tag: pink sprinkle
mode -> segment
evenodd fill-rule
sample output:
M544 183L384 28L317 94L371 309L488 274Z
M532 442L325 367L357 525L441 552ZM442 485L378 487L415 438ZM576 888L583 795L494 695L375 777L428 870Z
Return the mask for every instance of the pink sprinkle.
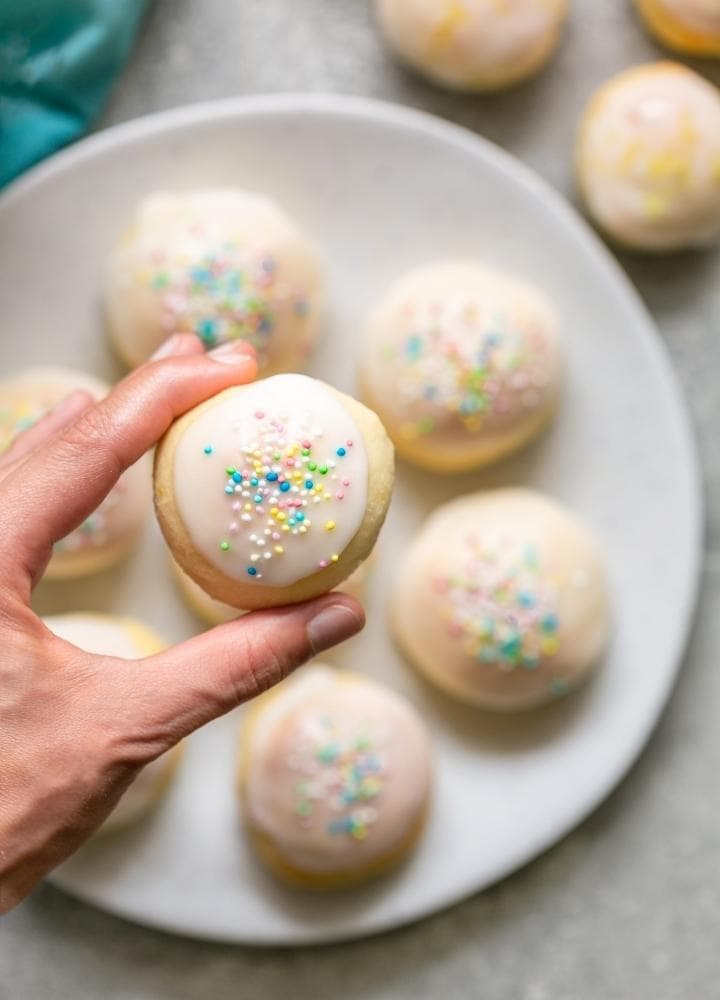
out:
M345 487L349 487L350 483L349 479L343 479L342 481L342 485Z
M236 522L232 522L229 526L229 531L234 534L238 532L239 528L239 526Z
M325 568L329 565L328 564L327 560L321 560L319 563L320 568Z
M279 532L275 531L273 531L271 536L274 541L278 541L281 537Z
M337 491L335 495L336 499L340 500L344 499L344 492L340 491Z
M311 447L311 441L306 439L301 442L303 448L308 449L312 448Z
M286 463L285 463L287 467L292 468L294 467L295 463L294 459L290 458L288 460L287 458Z
M265 415L263 410L257 410L254 415L257 419L263 419Z
M353 445L353 441L350 439L349 438L346 442L346 444L348 447L352 447Z
M231 509L234 511L239 511L241 507L241 503L239 500L235 500L231 505Z
M256 507L256 511L258 515L261 515L265 513L264 509L261 504Z

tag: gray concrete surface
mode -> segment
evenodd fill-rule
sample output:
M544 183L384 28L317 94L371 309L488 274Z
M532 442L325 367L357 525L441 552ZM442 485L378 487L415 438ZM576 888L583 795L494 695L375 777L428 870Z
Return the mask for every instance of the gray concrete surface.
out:
M720 995L720 816L717 776L719 766L720 635L720 255L690 254L654 261L627 257L623 262L656 317L685 388L698 433L709 507L708 555L697 625L675 696L649 748L620 789L580 829L538 861L483 895L405 930L365 942L312 950L262 951L190 942L124 924L44 886L0 926L0 999L163 1000L291 997L295 1000L369 1000L485 998L489 1000L713 1000ZM425 108L474 129L514 152L572 198L568 153L578 112L593 88L611 73L633 62L657 58L660 51L643 35L626 0L573 0L572 22L557 60L539 79L511 93L489 99L448 96L394 67L377 42L364 0L156 0L145 22L139 43L101 124L108 125L152 111L198 100L262 91L327 90L376 96ZM718 68L705 63L701 70L719 80Z

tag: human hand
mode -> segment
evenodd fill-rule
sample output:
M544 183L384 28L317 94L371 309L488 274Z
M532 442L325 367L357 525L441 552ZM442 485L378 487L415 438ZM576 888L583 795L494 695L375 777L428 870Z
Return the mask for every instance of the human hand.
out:
M176 417L224 388L254 379L257 366L249 346L234 341L206 354L194 335L175 335L150 360L123 380L99 403L82 390L71 395L32 428L20 435L0 459L0 913L9 910L53 867L72 853L106 818L139 770L194 730L268 688L308 658L358 632L365 618L357 601L335 592L301 605L248 614L142 661L90 655L53 635L30 608L31 593L49 561L53 544L79 525L102 501L124 470L155 444Z

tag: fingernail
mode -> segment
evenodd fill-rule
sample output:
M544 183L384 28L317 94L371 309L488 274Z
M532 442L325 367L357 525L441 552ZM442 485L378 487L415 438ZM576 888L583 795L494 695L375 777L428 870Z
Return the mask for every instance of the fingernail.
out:
M208 352L208 357L220 363L232 365L242 365L255 361L255 357L252 347L243 341L228 341L215 348Z
M155 361L163 359L173 355L177 349L180 339L179 334L173 334L166 340L159 347L150 357L150 361Z
M308 638L314 654L318 653L349 638L359 632L364 624L363 618L344 605L331 605L325 607L307 623L306 629Z

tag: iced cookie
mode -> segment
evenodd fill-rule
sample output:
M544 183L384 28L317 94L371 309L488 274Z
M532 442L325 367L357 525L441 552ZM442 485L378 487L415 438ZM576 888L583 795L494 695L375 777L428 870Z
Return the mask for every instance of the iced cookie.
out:
M567 0L452 0L375 0L376 14L381 31L388 43L403 61L436 83L449 88L464 91L492 91L513 85L538 72L548 61L556 48L567 12Z
M377 416L354 400L307 376L286 374L226 390L178 419L161 443L156 454L155 497L159 522L174 557L183 570L214 599L247 610L302 601L336 588L368 557L385 517L393 483L393 449Z
M612 239L631 248L652 251L667 251L712 243L720 237L720 96L715 86L686 67L668 62L641 65L618 74L600 88L589 104L581 120L576 153L576 165L579 187L591 217Z
M541 290L521 280L490 269L475 260L449 260L426 265L404 275L391 286L372 313L365 337L359 375L362 398L379 414L401 457L432 471L451 473L479 467L501 458L527 443L541 431L555 410L561 386L562 354L556 311Z
M431 755L428 735L417 713L398 695L368 679L320 665L311 665L261 700L252 711L242 735L239 774L245 820L258 854L274 873L288 882L314 888L335 888L374 877L405 858L420 836L427 810L431 783Z
M179 590L188 608L202 621L211 627L237 618L242 612L236 608L212 598L173 561L172 565L173 575ZM364 562L341 584L340 589L345 593L349 593L362 603L374 553L371 553L370 557Z
M534 707L576 688L598 664L607 641L609 629L609 603L603 557L589 530L571 513L543 495L524 489L504 489L468 495L445 504L432 514L410 548L395 581L391 613L393 632L404 654L427 680L465 703L488 709L513 710Z
M248 340L256 350L262 374L303 368L318 336L322 291L322 281L316 252L298 227L275 202L261 195L230 187L181 193L159 193L148 196L138 206L127 231L108 259L104 283L105 308L110 337L119 357L131 368L141 363L173 332L194 332L208 348L232 339Z
M97 510L87 518L83 524L55 545L53 555L45 574L48 579L66 579L94 573L111 567L128 555L136 544L145 525L151 508L151 477L149 457L145 457L124 473ZM74 390L84 389L100 400L111 388L99 379L85 373L67 369L53 367L26 369L0 382L0 455L8 447L19 433L35 424L45 414Z
M636 5L650 31L667 47L682 53L700 56L720 57L720 0L635 0Z
M47 616L43 622L56 635L90 653L132 659L142 658L162 651L168 645L163 639L142 623L136 620L119 616L90 613ZM115 808L99 830L103 833L114 832L134 823L156 806L171 781L183 750L178 746L145 766L124 794Z

